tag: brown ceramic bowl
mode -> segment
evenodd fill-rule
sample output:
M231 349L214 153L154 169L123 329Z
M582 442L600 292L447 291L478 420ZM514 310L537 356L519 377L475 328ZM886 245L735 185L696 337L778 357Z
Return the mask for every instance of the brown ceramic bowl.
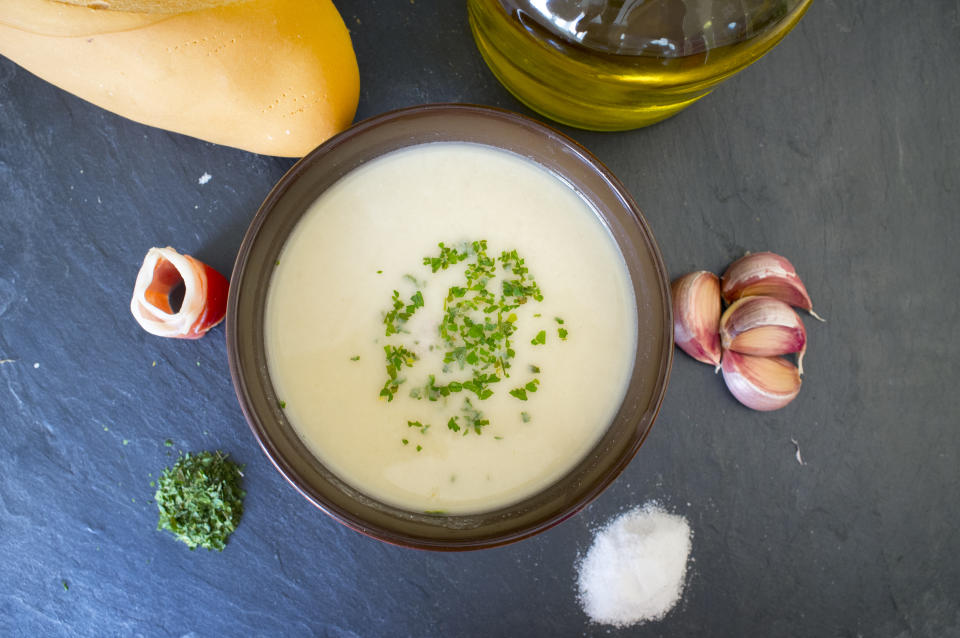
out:
M485 548L524 539L567 519L601 493L629 463L649 432L664 396L672 360L672 323L668 278L657 246L645 220L624 186L589 152L559 132L520 115L492 108L447 104L402 109L366 120L328 141L295 164L268 195L251 224L240 249L232 275L227 312L227 337L230 368L240 405L262 449L282 475L313 504L342 523L362 533L390 543L423 549L458 550ZM267 368L264 334L264 308L271 272L288 236L309 206L330 186L353 169L374 158L407 146L440 141L474 142L505 149L531 159L569 182L598 210L624 256L635 292L639 321L633 371L624 400L608 430L576 466L547 489L510 506L474 515L431 515L402 510L371 499L333 474L308 450L281 412Z

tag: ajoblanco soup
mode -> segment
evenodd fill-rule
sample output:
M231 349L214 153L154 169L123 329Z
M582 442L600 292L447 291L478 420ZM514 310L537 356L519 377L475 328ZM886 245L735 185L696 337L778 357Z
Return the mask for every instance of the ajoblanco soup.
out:
M286 417L312 452L344 481L377 500L417 512L473 513L507 505L545 488L581 460L607 428L623 398L632 367L636 335L636 309L629 276L617 246L591 206L565 182L532 161L498 149L467 143L430 143L396 151L352 171L323 194L298 223L282 251L271 281L266 310L266 344L269 372Z

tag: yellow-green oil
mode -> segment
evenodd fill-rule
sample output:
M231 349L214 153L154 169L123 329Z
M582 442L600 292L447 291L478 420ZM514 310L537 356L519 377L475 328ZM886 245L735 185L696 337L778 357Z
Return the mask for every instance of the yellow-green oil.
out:
M555 121L575 127L603 131L626 130L650 125L673 115L707 94L717 84L757 60L779 42L802 17L812 0L802 0L770 26L746 39L691 55L676 57L610 54L569 42L544 28L498 0L468 0L469 21L479 51L498 80L528 107Z

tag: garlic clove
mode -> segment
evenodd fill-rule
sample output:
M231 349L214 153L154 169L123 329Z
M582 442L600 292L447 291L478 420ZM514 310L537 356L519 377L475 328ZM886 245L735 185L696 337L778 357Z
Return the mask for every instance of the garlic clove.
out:
M721 278L721 288L724 301L729 304L738 299L749 296L762 295L776 298L790 305L804 309L820 321L824 320L813 311L810 296L792 264L786 258L771 252L748 253L748 254L732 263Z
M791 402L798 395L802 383L799 371L792 363L780 357L762 357L725 350L723 354L722 363L723 378L729 390L743 405L756 410L767 411L779 409Z
M800 353L798 358L799 372L803 373L802 358L806 348L806 331L801 319L788 304L776 298L765 296L753 296L740 298L727 308L721 317L719 329L722 348L745 354L761 356L771 356L795 353Z
M674 320L674 338L676 345L696 360L712 365L719 370L721 358L720 340L718 331L722 306L721 302L719 278L709 271L697 271L683 276L672 282L671 289Z

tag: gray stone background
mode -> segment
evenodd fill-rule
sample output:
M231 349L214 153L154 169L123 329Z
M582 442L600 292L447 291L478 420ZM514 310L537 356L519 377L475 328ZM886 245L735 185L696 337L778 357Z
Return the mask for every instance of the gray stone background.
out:
M416 552L386 545L351 532L308 505L267 462L242 418L229 379L222 328L197 343L158 339L143 332L129 316L128 301L137 269L148 247L172 244L228 273L246 226L272 185L292 164L141 126L91 106L0 58L0 360L0 458L0 636L537 636L960 636L958 337L960 144L960 5L952 1L817 1L795 31L770 54L684 113L653 128L611 135L563 129L597 155L628 186L652 225L672 278L698 268L719 272L746 250L773 250L791 258L828 323L807 322L810 342L799 399L777 413L756 413L739 406L710 369L678 353L661 415L635 460L613 486L578 516L537 537L505 548L457 555ZM494 80L473 45L462 1L338 0L351 31L361 70L360 119L403 106L443 100L489 104L529 113ZM576 565L598 527L626 509L653 500L688 518L695 534L683 601L661 622L619 631L591 624L576 601ZM149 484L177 451L221 448L246 465L247 513L224 553L192 552L155 528L157 516ZM792 438L800 444L805 465L797 463Z

